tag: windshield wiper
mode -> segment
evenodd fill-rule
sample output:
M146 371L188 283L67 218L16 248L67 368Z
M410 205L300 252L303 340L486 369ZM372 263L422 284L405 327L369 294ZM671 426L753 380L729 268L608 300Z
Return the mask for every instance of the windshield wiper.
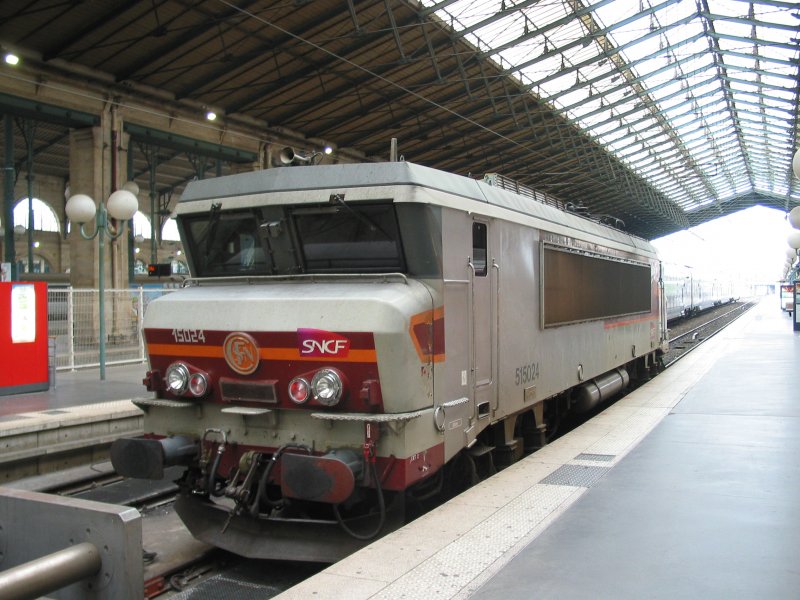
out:
M209 217L207 234L205 242L205 253L206 265L208 260L216 233L217 226L220 218L221 210L221 203L212 203L209 213Z
M357 212L344 201L344 194L331 194L329 200L330 204L337 204L343 207L358 220L367 226L371 232L379 231L387 239L393 239L390 235L365 215L361 212Z

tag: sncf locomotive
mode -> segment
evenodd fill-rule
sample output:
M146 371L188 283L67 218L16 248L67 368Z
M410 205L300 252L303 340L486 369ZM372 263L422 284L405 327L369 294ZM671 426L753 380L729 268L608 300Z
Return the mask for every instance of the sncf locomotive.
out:
M184 466L176 510L195 537L248 557L333 561L398 525L404 502L426 498L486 469L486 461L510 464L528 448L542 447L564 414L586 411L654 369L667 346L660 263L653 247L646 241L567 210L550 196L509 191L497 175L477 181L405 162L288 167L191 182L177 206L176 217L192 275L181 289L150 303L143 323L150 366L144 382L153 395L138 402L144 411L145 436L115 442L111 458L118 472L130 477L160 478L168 466Z

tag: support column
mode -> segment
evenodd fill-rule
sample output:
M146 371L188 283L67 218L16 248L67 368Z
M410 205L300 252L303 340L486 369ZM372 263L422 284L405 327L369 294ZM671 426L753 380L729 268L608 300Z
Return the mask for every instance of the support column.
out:
M70 191L72 195L81 193L89 196L97 203L105 201L109 193L106 183L109 179L103 172L105 150L101 126L70 131ZM70 267L70 282L73 287L98 289L99 285L98 254L98 240L84 240L80 235L77 224L72 223L69 237ZM90 233L95 224L89 222L85 227ZM107 264L111 261L106 261L106 276L110 271Z
M128 161L127 157L128 151L129 135L123 132L123 119L113 108L111 114L111 139L114 145L111 154L112 165L111 172L112 176L108 194L121 188L128 179ZM111 241L109 245L113 269L111 277L106 279L108 288L121 289L127 289L131 280L128 265L129 234L125 234L116 239ZM127 227L128 223L114 221L116 228Z
M11 114L4 114L4 154L5 158L4 167L4 183L3 222L4 233L3 240L4 244L3 261L11 263L11 280L17 280L17 274L13 227L14 182L15 178L14 165L14 141L13 122Z

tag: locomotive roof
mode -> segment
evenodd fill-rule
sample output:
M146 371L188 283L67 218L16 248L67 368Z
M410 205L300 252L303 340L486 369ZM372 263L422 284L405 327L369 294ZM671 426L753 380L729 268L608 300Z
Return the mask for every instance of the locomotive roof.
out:
M329 189L405 185L413 185L436 189L481 201L487 200L475 185L476 180L412 163L403 161L396 162L360 163L329 165L280 167L190 182L181 198L181 202L272 192L280 192L319 189Z
M281 167L189 182L180 200L184 206L190 202L272 193L327 189L346 189L389 186L417 186L440 191L483 203L501 207L587 232L656 254L656 250L648 241L620 230L601 224L582 216L553 207L525 196L490 185L480 180L445 172L409 162L391 162Z

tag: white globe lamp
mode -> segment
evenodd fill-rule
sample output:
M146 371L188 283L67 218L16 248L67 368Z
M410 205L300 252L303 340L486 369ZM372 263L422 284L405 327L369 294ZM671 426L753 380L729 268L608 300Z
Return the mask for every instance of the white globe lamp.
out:
M787 240L789 247L796 250L800 249L800 230L798 231L794 231L790 232Z
M134 181L130 180L125 182L121 187L121 189L131 192L133 195L138 196L140 190L138 185Z
M792 164L793 172L796 177L800 178L800 148L795 153L793 157Z
M788 220L791 226L796 229L800 229L800 206L796 206L789 212L788 216Z
M110 216L115 219L122 220L130 220L138 210L138 201L135 195L130 191L124 189L120 189L112 193L109 197L107 203L107 209Z
M97 208L93 199L87 195L83 194L75 194L69 198L65 207L66 214L70 221L81 224L86 223L95 218Z

